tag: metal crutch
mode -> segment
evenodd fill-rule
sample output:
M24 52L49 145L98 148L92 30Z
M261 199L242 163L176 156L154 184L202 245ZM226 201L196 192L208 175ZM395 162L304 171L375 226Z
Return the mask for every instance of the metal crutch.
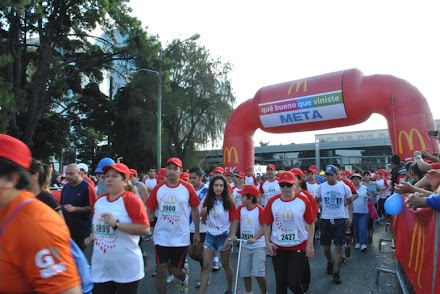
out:
M236 272L235 281L234 290L234 294L237 294L238 281L239 271L241 257L242 243L248 241L245 239L237 239L237 242L239 242L239 247L238 256ZM231 244L231 245L233 249L233 244ZM232 253L232 250L231 251Z

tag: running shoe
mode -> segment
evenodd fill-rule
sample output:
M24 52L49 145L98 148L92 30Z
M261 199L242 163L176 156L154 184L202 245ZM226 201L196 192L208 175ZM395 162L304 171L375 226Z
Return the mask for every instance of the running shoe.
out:
M327 267L326 271L328 275L333 274L333 270L334 262L332 259L332 261L328 261L327 263Z
M321 234L319 230L315 232L315 240L320 240L320 238Z
M366 244L362 244L361 247L361 251L365 253L367 250L367 245Z
M333 282L336 284L341 284L341 281L339 272L334 272L333 275Z
M188 276L187 274L184 281L179 281L177 287L178 285L178 290L179 292L177 293L181 294L188 293Z
M220 269L220 262L218 261L214 261L213 263L212 270L215 270L216 271Z
M356 243L355 248L356 249L360 249L360 243Z
M171 275L167 277L167 284L172 283L170 282L174 281L174 275Z
M373 242L373 237L371 236L372 237L368 237L368 244L372 244Z
M195 287L198 288L202 287L201 286L201 282L202 281L198 280Z

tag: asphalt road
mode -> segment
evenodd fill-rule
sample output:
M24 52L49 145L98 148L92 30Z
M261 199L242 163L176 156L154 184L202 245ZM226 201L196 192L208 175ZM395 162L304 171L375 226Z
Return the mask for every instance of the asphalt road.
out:
M392 269L394 265L394 259L392 250L389 242L382 242L381 251L379 251L379 238L391 238L391 233L389 229L385 232L386 222L382 222L377 225L373 240L366 253L354 249L352 244L351 257L347 259L341 270L341 275L342 283L336 286L332 281L332 276L326 274L326 260L324 256L322 247L319 245L319 241L315 241L315 257L310 260L311 272L311 282L309 292L311 294L342 293L372 293L391 294L402 293L395 275L387 273L381 273L377 284L375 283L377 270L375 268L380 267ZM148 255L148 264L145 277L141 282L139 293L145 293L152 294L157 293L155 287L155 279L151 276L154 270L155 265L153 240L144 242L143 246ZM210 278L210 282L207 293L222 294L226 291L225 275L223 269L211 273ZM189 257L189 293L198 293L198 289L194 287L200 275L200 266ZM266 274L268 289L268 293L275 293L275 280L272 262L270 257L266 258ZM167 285L167 293L177 293L176 282L173 282ZM237 249L231 255L235 279L235 270L237 262ZM237 293L245 293L243 282L241 278L238 283L238 289ZM253 279L253 293L261 293L255 279Z

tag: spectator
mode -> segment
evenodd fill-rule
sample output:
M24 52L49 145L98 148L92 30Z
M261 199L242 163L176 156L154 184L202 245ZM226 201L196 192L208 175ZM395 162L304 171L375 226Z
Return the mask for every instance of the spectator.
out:
M393 155L391 158L391 193L394 193L394 188L395 184L399 184L401 180L405 178L406 172L405 166L401 163L401 158L397 155Z

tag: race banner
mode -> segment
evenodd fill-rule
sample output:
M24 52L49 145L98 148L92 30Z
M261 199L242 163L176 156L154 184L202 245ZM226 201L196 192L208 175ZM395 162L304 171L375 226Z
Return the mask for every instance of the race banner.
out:
M342 94L342 90L332 91L333 92L320 93L302 97L290 98L284 100L262 103L258 105L259 114L261 122L264 127L275 127L288 125L309 123L313 122L339 119L343 118L347 118L347 115Z
M440 277L434 281L434 277L439 277L440 271L438 266L439 258L435 261L434 248L440 244L435 244L435 237L437 229L435 219L435 211L429 208L419 209L415 212L404 206L402 210L397 216L393 217L392 228L393 226L395 245L395 256L402 266L408 279L411 283L413 288L416 293L434 293L432 289L440 289Z

